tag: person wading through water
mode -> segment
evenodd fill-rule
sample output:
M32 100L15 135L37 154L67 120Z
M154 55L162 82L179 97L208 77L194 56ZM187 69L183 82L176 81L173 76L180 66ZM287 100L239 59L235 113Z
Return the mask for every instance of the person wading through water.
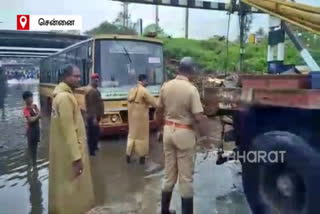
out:
M41 115L39 110L36 104L33 103L33 96L32 92L28 91L25 91L22 96L25 103L25 107L23 111L24 116L27 122L27 129L26 133L28 142L28 148L34 164L35 162L36 164L37 156L37 152L38 144L40 141L40 123Z

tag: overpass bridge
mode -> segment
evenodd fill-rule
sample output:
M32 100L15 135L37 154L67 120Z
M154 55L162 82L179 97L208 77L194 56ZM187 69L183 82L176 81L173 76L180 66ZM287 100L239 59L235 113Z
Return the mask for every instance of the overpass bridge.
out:
M63 33L49 32L27 31L4 30L0 30L0 85L7 78L5 73L10 72L22 71L31 70L39 70L33 68L38 68L41 58L48 56L78 42L85 40L89 38L89 36L81 35L75 35Z
M2 30L0 30L0 59L25 58L30 58L39 59L47 56L63 49L71 45L89 38L89 36L81 35L75 35L63 33L48 32L28 31Z

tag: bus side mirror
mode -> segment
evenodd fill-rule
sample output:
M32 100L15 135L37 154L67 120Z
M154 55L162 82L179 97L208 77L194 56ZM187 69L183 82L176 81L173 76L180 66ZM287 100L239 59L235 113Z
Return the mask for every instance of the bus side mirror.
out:
M88 50L88 56L91 57L92 55L92 49L91 45L89 45Z

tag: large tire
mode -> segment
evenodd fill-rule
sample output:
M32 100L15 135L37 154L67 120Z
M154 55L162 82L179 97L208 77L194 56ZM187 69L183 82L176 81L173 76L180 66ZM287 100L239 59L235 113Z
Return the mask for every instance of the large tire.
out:
M277 151L285 151L283 162L272 163L272 161L268 160L257 163L243 163L243 180L244 190L249 204L252 210L253 214L268 214L275 210L282 214L319 214L319 208L320 185L318 182L320 179L320 159L319 154L300 137L288 132L272 131L258 136L255 138L249 148L250 151L262 151L266 152Z

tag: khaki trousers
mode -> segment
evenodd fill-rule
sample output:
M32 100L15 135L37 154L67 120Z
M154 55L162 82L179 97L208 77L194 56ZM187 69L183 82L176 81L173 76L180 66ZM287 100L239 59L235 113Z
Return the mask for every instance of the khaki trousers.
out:
M194 130L192 130L181 128L176 128L172 126L164 126L163 142L165 159L165 178L162 190L166 192L172 192L174 187L174 186L179 178L179 188L181 196L185 198L193 197L193 179L194 163L193 159L194 155L196 139Z

